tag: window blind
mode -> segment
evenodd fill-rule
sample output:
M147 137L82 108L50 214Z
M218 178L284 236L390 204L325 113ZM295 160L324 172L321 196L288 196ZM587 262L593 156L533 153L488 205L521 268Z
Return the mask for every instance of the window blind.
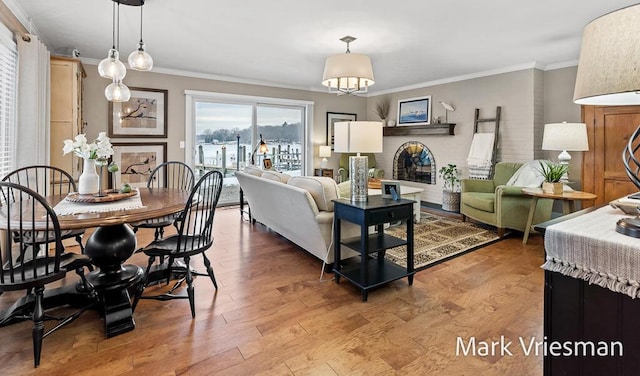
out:
M10 31L0 24L0 178L15 169L16 141L16 108L17 86L17 50Z

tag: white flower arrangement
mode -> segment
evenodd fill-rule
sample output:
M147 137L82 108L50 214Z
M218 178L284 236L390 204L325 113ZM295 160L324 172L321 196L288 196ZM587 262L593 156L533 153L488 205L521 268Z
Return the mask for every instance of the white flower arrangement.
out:
M71 152L84 159L105 159L114 154L114 152L109 137L106 136L106 132L100 132L96 140L90 143L87 142L86 134L80 134L75 137L75 141L69 140L71 139L64 140L63 155L65 155Z

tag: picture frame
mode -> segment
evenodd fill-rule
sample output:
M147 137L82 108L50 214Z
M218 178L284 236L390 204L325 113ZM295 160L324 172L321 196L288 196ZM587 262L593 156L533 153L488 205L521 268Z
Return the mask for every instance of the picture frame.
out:
M418 97L398 100L397 122L397 126L431 125L431 96L424 96L422 97Z
M401 196L401 187L399 181L387 180L381 180L381 197L388 199L399 200Z
M263 159L263 166L264 170L271 170L272 168L272 162L270 158L267 158Z
M131 98L126 102L109 102L109 121L108 132L110 137L153 138L167 138L167 130L168 90L143 88L130 88L131 94Z
M357 121L357 114L353 113L345 113L331 112L327 112L326 115L327 120L326 139L326 145L330 145L333 152L335 144L334 139L334 126L336 122L353 121Z
M158 143L112 143L114 153L111 160L119 165L119 171L109 174L109 185L115 189L119 189L124 183L130 184L132 188L146 187L149 176L152 170L167 160L167 142L160 142ZM159 176L160 182L160 186L164 184L164 176Z

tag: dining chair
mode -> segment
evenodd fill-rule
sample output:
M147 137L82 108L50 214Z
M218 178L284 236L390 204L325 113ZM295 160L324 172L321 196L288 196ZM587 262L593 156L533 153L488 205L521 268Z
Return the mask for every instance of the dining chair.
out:
M223 183L223 176L221 172L213 170L208 172L200 178L191 191L183 211L175 221L175 225L177 229L177 234L162 239L156 240L140 250L148 256L148 264L143 277L143 281L136 292L132 306L134 310L140 298L165 300L178 298L182 299L189 298L192 318L195 318L195 301L193 283L193 272L190 265L190 258L198 253L202 255L207 274L217 290L217 284L211 264L205 252L213 245L213 223L216 206L220 195ZM149 272L157 257L168 258L168 271L167 284L171 278L171 274L177 269L173 268L175 259L182 259L185 267L180 269L180 273L184 273L184 279L187 283L187 296L181 295L174 295L173 291L182 283L177 283L165 294L153 296L141 296L149 280Z
M2 182L12 182L29 188L44 197L52 195L66 195L71 192L77 192L77 186L75 181L69 173L64 170L54 166L38 165L33 165L20 168L13 171L4 176ZM65 230L61 232L62 239L74 238L79 245L82 253L84 254L84 246L82 242L82 238L86 229L77 229L75 230Z
M87 256L75 253L64 253L60 226L56 214L45 198L30 188L10 182L2 181L0 187L0 238L0 290L4 292L8 291L27 290L27 295L33 302L32 312L27 312L33 321L32 335L35 367L39 367L43 338L65 325L72 322L95 302L63 318L56 318L44 313L45 308L43 304L45 285L63 279L69 271L74 271L81 277L86 293L93 297L93 289L84 276L84 267L90 266L90 260ZM44 321L53 319L61 320L57 325L45 332ZM14 237L10 234L21 234Z
M151 173L147 182L147 188L170 188L188 191L192 189L194 182L194 172L187 164L177 161L168 161L156 167ZM137 232L139 228L150 228L155 229L154 240L158 240L164 236L164 228L170 226L174 223L175 218L180 214L178 214L137 222L129 224L133 227L133 232Z

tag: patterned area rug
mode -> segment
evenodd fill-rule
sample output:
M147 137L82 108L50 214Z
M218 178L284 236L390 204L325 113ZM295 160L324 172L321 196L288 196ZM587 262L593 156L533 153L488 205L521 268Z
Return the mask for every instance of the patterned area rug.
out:
M421 212L421 222L414 225L414 266L416 271L426 268L436 263L482 247L499 239L494 229L488 229L475 224L448 217L438 216L432 213ZM386 250L385 257L398 265L406 266L406 248L402 246ZM406 239L406 228L404 224L386 229L385 232L394 236Z

